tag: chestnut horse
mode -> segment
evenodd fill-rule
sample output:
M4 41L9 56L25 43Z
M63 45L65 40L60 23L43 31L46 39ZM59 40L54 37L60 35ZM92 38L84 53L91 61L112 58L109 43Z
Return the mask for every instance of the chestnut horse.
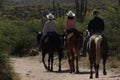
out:
M65 35L65 39L64 43L65 41L64 45L67 53L69 66L70 68L70 73L75 72L75 69L74 60L76 60L76 70L77 74L79 71L78 66L78 62L80 54L81 46L82 48L83 38L83 33L82 33L75 29L71 29L66 32L67 34Z
M106 37L101 36L103 35L97 34L93 34L89 39L87 46L89 58L90 66L90 77L92 80L93 76L93 71L92 70L94 65L95 73L95 77L98 78L99 76L99 65L102 58L103 60L103 74L106 75L107 74L106 71L106 67L105 69L106 62L108 55L108 47L107 42L105 38Z
M46 36L42 44L42 50L41 48L42 54L42 61L46 70L51 71L53 71L53 65L54 55L56 51L58 53L59 61L59 70L57 71L61 71L61 58L63 58L63 54L62 41L62 35L60 35L56 33L52 34L54 33L48 33L50 34L46 34ZM39 42L42 36L42 33L38 32L40 33L37 33L37 37L38 45L41 43ZM46 65L45 61L45 57L48 53L48 65Z

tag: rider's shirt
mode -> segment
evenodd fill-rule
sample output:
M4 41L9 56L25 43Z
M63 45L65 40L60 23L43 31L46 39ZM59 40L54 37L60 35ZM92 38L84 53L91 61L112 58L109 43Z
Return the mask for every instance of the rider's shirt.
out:
M49 20L45 22L47 23L44 24L43 31L43 35L44 35L48 32L54 32L55 31L56 33L56 25L54 21L53 20Z
M75 19L67 19L65 24L66 28L66 30L68 30L72 28L76 28L76 23Z
M105 25L104 26L104 21L100 18L98 17L96 17L90 21L88 25L88 29L90 33L94 34L95 33L102 33L104 29Z

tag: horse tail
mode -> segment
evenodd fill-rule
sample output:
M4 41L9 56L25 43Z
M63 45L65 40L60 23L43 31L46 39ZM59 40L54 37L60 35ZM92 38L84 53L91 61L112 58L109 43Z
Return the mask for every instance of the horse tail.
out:
M95 38L95 43L96 47L95 45L96 49L96 64L99 64L101 59L101 43L103 39L101 35L100 35Z
M93 40L94 39L90 38L88 43L87 44L88 51L92 48L93 44L92 45Z

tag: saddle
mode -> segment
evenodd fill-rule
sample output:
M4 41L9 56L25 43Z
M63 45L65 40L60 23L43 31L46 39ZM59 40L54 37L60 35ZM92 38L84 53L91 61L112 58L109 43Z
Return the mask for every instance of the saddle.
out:
M68 40L73 37L75 36L80 37L84 36L83 35L83 33L78 31L78 30L71 28L73 29L70 29L65 32L64 41L64 46L66 46L67 40Z
M68 39L75 35L76 36L82 36L84 34L76 29L73 28L68 30L65 32L65 38L69 38Z

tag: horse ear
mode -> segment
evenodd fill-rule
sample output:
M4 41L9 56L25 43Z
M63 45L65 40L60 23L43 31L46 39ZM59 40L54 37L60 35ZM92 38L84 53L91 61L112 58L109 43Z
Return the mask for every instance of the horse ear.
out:
M37 33L39 32L35 31L36 34L39 34Z

